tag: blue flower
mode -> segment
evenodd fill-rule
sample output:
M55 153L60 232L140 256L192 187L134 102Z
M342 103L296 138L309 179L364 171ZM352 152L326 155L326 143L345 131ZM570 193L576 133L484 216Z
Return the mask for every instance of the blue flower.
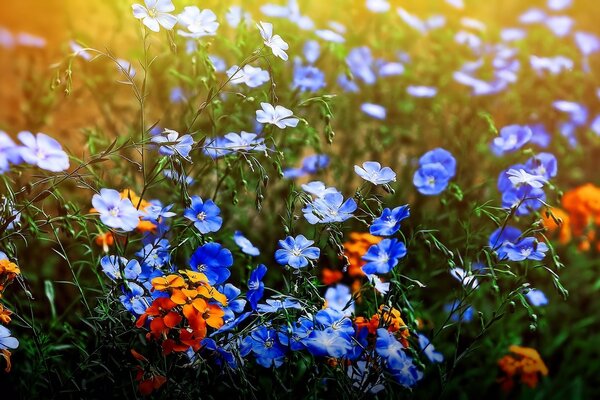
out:
M19 340L11 336L11 334L10 330L5 327L1 325L0 326L0 350L16 349L19 345Z
M338 284L328 288L325 293L325 298L327 307L336 310L341 311L344 315L349 316L354 313L355 309L354 302L352 298L352 294L349 287L343 284Z
M280 310L291 309L301 309L303 308L299 301L296 299L288 297L282 298L270 298L266 300L266 304L259 304L257 307L257 311L264 313L271 313L276 312Z
M460 301L456 300L451 303L445 304L444 309L447 313L451 315L450 319L454 322L465 322L467 323L472 321L474 315L474 311L473 307L469 306L465 307L464 303L459 309Z
M315 154L307 156L303 159L301 168L291 168L284 170L284 177L288 179L294 179L302 177L311 174L315 174L320 170L326 168L329 164L329 156L322 154Z
M377 104L369 103L363 103L361 106L361 111L362 111L367 115L373 118L381 120L385 120L386 116L386 111L385 107L382 106Z
M547 180L553 178L557 175L558 171L558 163L556 158L553 154L549 153L539 153L528 160L525 165L527 171L535 175L543 177Z
M298 321L288 326L283 327L284 331L278 332L278 337L283 346L289 347L293 351L298 351L306 349L305 341L313 330L314 326L313 322L309 318L301 317Z
M304 66L298 60L294 64L294 73L292 85L292 89L297 89L301 92L316 92L326 86L325 77L323 72L315 66L309 65Z
M191 196L191 207L185 210L184 215L187 219L193 221L196 228L200 233L205 234L212 232L216 232L222 227L222 219L220 216L220 208L210 199L205 202L198 196Z
M235 133L229 133L224 136L225 140L224 144L225 148L226 148L232 152L265 151L266 149L264 142L264 138L258 138L256 134L243 131L239 134Z
M418 334L419 345L426 356L432 363L439 363L444 361L444 358L443 354L435 350L435 348L430 341L426 336L422 334Z
M437 195L444 191L447 187L449 182L450 176L441 163L431 163L420 167L415 173L413 179L413 183L419 192L424 195Z
M263 264L259 264L251 273L247 283L248 289L246 296L253 310L257 309L258 302L262 299L264 292L264 284L262 281L267 271L267 267Z
M533 290L528 291L525 295L530 304L537 307L538 306L544 306L548 304L548 300L545 294L540 290L536 289L531 289Z
M317 312L314 317L314 328L323 330L330 329L340 335L349 339L355 334L354 327L350 318L342 311L329 307L328 307Z
M386 207L382 212L381 216L374 220L370 227L370 232L372 235L385 236L390 236L396 233L400 228L400 222L410 216L409 205L406 205L397 207L392 210Z
M370 49L365 46L351 49L346 59L346 62L353 76L361 80L368 85L371 85L375 83L377 78L372 68L373 60Z
M39 168L53 172L59 172L69 169L69 156L64 152L59 142L43 133L39 133L35 137L31 132L23 131L17 135L19 139L23 144L19 149L20 156L26 163L38 166Z
M18 164L22 161L22 159L19 153L19 148L12 140L4 131L0 131L0 174L6 173L9 169L9 163Z
M249 347L256 357L256 360L258 364L266 368L273 366L277 368L283 365L285 354L285 349L279 341L277 333L274 329L268 328L264 326L259 326L244 340L244 344Z
M227 249L223 247L218 243L210 242L200 247L195 250L190 260L190 267L195 271L204 273L208 279L210 284L213 285L222 283L227 280L231 273L229 269L233 264L233 257L231 252Z
M391 168L387 167L382 168L380 162L368 161L363 163L362 167L355 165L354 168L355 173L364 179L376 185L385 184L392 182L396 180L396 175Z
M134 206L130 200L126 198L122 198L118 191L111 189L101 189L99 194L95 194L92 199L92 204L95 210L100 214L100 218L103 223L109 227L126 231L131 231L135 229L139 222L139 212Z
M166 156L178 155L187 159L194 143L193 138L187 134L180 137L178 132L168 129L164 129L163 136L159 135L152 137L151 141L159 146L159 153Z
M366 275L377 273L378 274L385 274L390 272L398 263L399 259L405 256L407 252L405 244L397 239L385 239L380 242L371 246L362 258L362 259L368 262L361 268Z
M223 156L230 154L231 152L227 147L228 141L223 137L217 137L212 139L207 139L203 147L202 152L207 156L213 159L216 159Z
M123 292L124 294L120 296L120 300L124 307L130 312L138 316L144 313L149 306L149 302L147 297L145 297L145 293L144 288L137 284L132 282L128 282L127 287L123 287Z
M521 148L530 141L533 135L531 128L528 126L510 125L503 127L500 131L500 136L495 138L492 143L492 151L498 156L513 152Z
M311 64L315 63L318 59L320 55L320 46L318 42L314 40L309 40L304 44L303 51L304 56L307 62L311 63Z
M546 243L538 242L536 238L532 237L526 237L515 243L506 243L503 247L505 254L505 258L511 261L516 261L533 260L540 261L544 259L546 253L549 249Z
M258 67L254 67L250 65L246 65L241 69L236 65L234 65L226 71L227 76L229 77L232 84L246 84L248 87L253 88L259 87L270 80L269 72Z
M319 197L323 197L327 194L334 193L339 193L337 189L333 187L326 187L324 183L320 181L313 181L306 184L302 184L301 186L304 191L314 196Z
M242 252L251 256L256 256L260 255L260 250L251 243L249 239L248 239L239 231L235 231L234 236L234 241L237 246L239 246Z
M489 236L488 244L491 249L497 253L499 259L503 259L506 258L506 253L504 247L507 243L511 243L516 242L522 233L518 228L508 225L503 227L498 228Z
M100 261L103 272L113 281L120 279L133 280L137 278L141 272L141 266L137 260L127 260L126 258L113 255L109 256L104 256Z
M341 193L329 193L321 197L316 199L301 210L309 224L326 223L343 222L352 217L352 213L357 209L357 204L352 198L348 198L345 202Z
M438 163L442 165L450 178L454 177L456 174L456 160L449 151L442 148L436 148L429 151L422 155L419 160L419 166L422 167L428 164Z
M227 305L225 308L230 310L235 313L241 313L245 307L246 301L242 298L240 298L241 290L232 284L228 283L218 288L220 292L226 296L227 300Z
M309 260L318 260L320 253L320 249L311 245L315 242L307 239L302 235L299 235L294 238L290 236L285 239L279 241L280 248L275 253L275 260L281 265L288 265L293 268L297 269L306 267L309 263Z
M399 383L406 387L413 387L423 377L423 373L413 364L413 360L405 353L403 345L396 339L394 335L383 328L377 329L376 349L377 354L381 356L390 372Z
M167 239L157 239L152 243L148 243L138 252L136 254L142 261L142 263L145 263L152 267L161 267L170 262L170 256L169 249L170 245Z
M274 106L268 103L261 103L262 110L256 110L256 121L265 124L272 124L281 129L288 127L295 127L299 124L299 119L294 117L292 111L280 105Z
M308 351L315 356L320 357L330 357L339 358L343 357L352 350L352 344L350 339L331 328L321 330L321 329L312 330L309 335L304 341L304 343Z
M437 88L428 86L417 86L411 85L406 88L406 92L410 95L414 97L421 98L429 98L434 97L437 93Z

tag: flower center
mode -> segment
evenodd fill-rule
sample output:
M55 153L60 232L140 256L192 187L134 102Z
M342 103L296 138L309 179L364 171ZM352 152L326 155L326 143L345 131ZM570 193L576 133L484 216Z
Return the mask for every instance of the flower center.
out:
M152 8L148 10L148 15L152 18L156 18L158 14L158 10L157 12L156 8Z
M296 248L294 248L291 252L293 256L299 257L302 253L302 251L300 249Z
M109 214L113 217L117 217L119 213L119 208L117 207L113 208L109 211Z
M525 248L527 249L522 249L521 252L522 255L527 258L528 257L531 255L532 251L532 249L530 248Z
M428 176L427 183L428 185L433 187L434 185L435 187L435 182L436 182L435 178L430 176L429 178Z
M265 341L264 344L266 348L271 348L273 345L273 340L271 339L269 339Z
M202 211L203 212L198 213L197 215L197 219L200 221L204 221L206 218L206 213Z
M254 290L258 289L259 285L259 282L257 281L250 281L249 283L248 281L248 286L249 290Z
M202 272L206 270L207 267L205 266L207 265L201 264L197 267L198 271Z

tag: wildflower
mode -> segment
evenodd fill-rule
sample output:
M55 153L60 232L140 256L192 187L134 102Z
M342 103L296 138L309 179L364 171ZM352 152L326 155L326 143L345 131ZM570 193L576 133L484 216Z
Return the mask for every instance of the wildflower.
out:
M141 20L147 28L155 32L159 32L160 26L171 31L177 22L177 18L169 13L175 10L175 8L171 0L144 0L145 4L145 7L139 4L133 4L132 6L134 17Z
M390 288L390 283L388 282L383 282L377 275L373 274L367 274L366 276L369 282L372 284L376 291L383 295L385 295L389 292Z
M369 103L363 103L361 106L361 110L367 115L373 118L381 120L385 120L386 116L386 109L382 106L377 104Z
M367 0L366 3L366 7L371 11L375 13L383 13L388 11L392 7L391 6L387 0Z
M285 355L285 350L279 341L277 333L274 329L268 328L264 326L259 326L251 332L249 336L245 338L244 343L248 350L246 351L252 351L256 357L256 360L258 364L266 368L273 366L277 368L283 364Z
M268 304L259 304L257 307L257 311L264 313L276 312L283 309L303 309L302 305L300 304L298 300L290 297L284 297L282 298L271 298L264 301Z
M158 277L154 278L151 282L154 289L158 291L166 291L186 287L186 283L184 279L179 275L171 274L172 275ZM205 276L203 277L207 280Z
M495 138L492 143L492 150L497 155L501 155L515 151L519 149L529 142L533 134L531 128L527 126L512 125L503 127L500 131L500 136Z
M305 42L303 49L303 53L305 58L308 63L314 64L318 59L320 55L320 47L319 43L315 40L309 40Z
M303 66L298 60L294 64L294 72L292 86L293 89L297 89L301 92L316 92L326 86L325 77L324 73L317 67L310 65Z
M362 259L368 262L361 268L365 274L371 274L375 273L380 274L384 274L390 272L398 263L399 259L406 255L406 247L404 243L399 241L396 239L385 239L377 244L371 246Z
M472 321L474 314L474 308L470 306L466 306L458 300L456 300L451 303L444 305L444 310L450 315L450 319L454 322L465 322L467 323Z
M6 173L9 169L9 163L18 164L22 161L19 150L19 148L5 132L0 131L0 174Z
M373 59L370 48L365 46L358 47L351 50L346 58L346 63L352 74L355 78L362 80L365 84L370 85L374 84L376 82L377 78L373 69Z
M532 388L536 387L539 380L539 376L547 376L549 372L547 367L536 350L531 348L512 345L508 348L510 353L501 358L497 363L504 375L499 380L503 390L507 392L511 391L515 384L515 378L519 377L521 382Z
M123 292L124 294L120 296L120 300L123 305L127 310L133 314L138 316L143 314L148 307L148 299L145 295L144 288L137 284L133 282L128 282L126 287L123 288Z
M324 40L334 43L343 43L345 42L345 38L340 34L329 29L320 29L314 31L315 35Z
M388 208L385 208L380 216L374 220L370 227L370 232L372 235L385 236L390 236L396 233L400 228L400 222L410 216L409 205L407 205L397 207L392 210Z
M456 160L449 151L442 148L436 148L429 151L422 155L419 160L419 166L422 167L426 165L431 164L437 163L442 165L445 170L450 178L454 177L456 174Z
M373 244L379 243L382 239L379 237L366 233L360 233L354 232L350 234L350 240L344 243L344 256L348 259L349 266L348 275L356 277L364 276L366 274L362 271L362 267L367 263L362 258Z
M207 36L214 36L219 26L216 15L212 10L208 9L201 10L195 6L185 6L183 12L178 15L178 22L188 30L189 32L178 30L178 34L184 37L193 38L195 39Z
M266 147L264 143L264 138L258 138L256 134L243 131L239 134L235 133L229 133L224 136L225 141L224 146L229 150L233 152L254 151L265 151Z
M152 267L157 268L161 267L169 263L170 259L169 247L170 247L169 243L167 239L156 239L154 242L146 244L141 250L135 254L142 260L142 262Z
M299 119L293 117L293 112L290 110L280 105L274 106L268 103L261 102L262 110L256 110L256 120L263 124L272 124L281 129L285 129L287 127L295 127L298 125Z
M468 289L474 289L478 288L479 284L477 279L472 273L465 270L459 267L455 267L450 270L450 274L464 286Z
M511 261L516 261L533 260L540 261L544 259L546 253L549 249L545 242L539 242L535 237L527 237L515 243L507 243L503 246L506 258Z
M537 289L533 289L528 291L525 295L530 304L537 307L538 306L544 306L548 304L548 300L546 296L543 291Z
M233 263L233 257L230 251L219 244L211 242L197 248L192 255L190 261L190 266L192 270L200 272L206 275L210 284L212 285L222 283L227 280L231 273L229 269Z
M239 231L235 231L234 236L234 241L240 248L242 252L251 256L256 256L260 255L260 250L256 247Z
M269 72L258 67L254 67L250 65L246 65L241 69L236 65L234 65L226 71L227 76L229 77L232 84L246 84L248 87L253 88L259 87L270 80Z
M333 187L326 187L324 183L320 181L313 181L306 184L301 184L301 188L306 192L317 197L323 197L327 194L334 193L338 193L337 189Z
M523 169L509 169L506 174L507 174L510 181L515 187L519 187L523 185L527 185L533 188L542 188L545 183L547 183L547 179L542 176L530 174Z
M354 170L359 176L368 181L376 185L385 184L392 182L396 180L396 174L388 167L384 167L382 168L380 162L368 161L363 163L362 167L355 165Z
M287 53L285 52L290 46L278 35L273 35L273 25L270 23L260 22L257 26L264 41L264 44L270 48L275 56L287 61L288 57Z
M349 287L343 284L339 284L328 288L325 293L326 307L336 310L341 311L344 315L349 316L354 313L355 307L351 292Z
M341 193L329 193L315 200L304 208L302 210L306 219L310 224L325 223L343 222L352 217L352 213L357 209L357 203L350 197L345 202Z
M443 362L444 358L443 354L435 350L435 347L431 343L429 339L423 334L419 334L418 339L419 345L426 356L432 363L438 363Z
M137 260L127 260L126 258L113 255L109 256L105 256L100 260L100 264L103 271L110 279L114 281L120 279L132 280L137 278L141 272L141 266Z
M414 97L423 98L429 98L434 97L437 93L437 88L433 87L425 86L414 86L410 85L412 86L408 86L406 90L408 94Z
M92 199L92 203L94 210L100 214L100 219L106 226L117 229L121 229L126 232L134 230L137 226L139 222L139 211L135 208L130 199L126 198L122 198L120 194L116 190L110 189L101 189L99 194L95 194Z
M191 136L187 134L180 137L178 132L166 128L163 132L164 136L158 135L152 137L151 141L159 146L159 153L166 156L180 155L183 158L189 158L189 154L192 149L194 142Z
M10 330L5 327L0 325L0 350L2 357L4 357L7 363L5 370L6 372L10 372L11 366L10 358L11 354L9 349L16 349L19 345L19 340L11 336Z
M352 348L352 344L349 338L338 331L336 331L331 328L327 328L325 329L316 329L312 330L307 338L303 341L308 351L315 356L319 357L323 357L327 356L336 358L340 358L346 355Z
M113 245L114 243L114 235L109 231L107 232L98 234L95 238L95 242L97 245L102 247L103 250L106 254L109 250L109 247Z
M404 352L404 347L401 343L397 341L393 334L380 327L377 331L376 347L375 347L377 354L381 356L390 370L390 372L400 384L406 387L413 387L423 377L423 373L413 364L413 360Z
M430 163L420 167L415 173L413 179L413 183L420 193L426 195L435 195L439 194L445 190L449 182L450 176L442 164L438 163Z
M150 374L150 378L144 379L144 373L143 369L139 369L136 375L136 380L139 381L138 389L143 396L149 396L153 392L159 389L167 382L167 378L161 375Z
M19 139L23 144L19 149L19 154L23 161L29 164L35 165L42 169L54 172L60 172L69 169L69 157L63 150L59 142L43 133L38 133L35 137L31 132L23 131L17 135Z
M284 240L280 240L279 243L280 248L275 253L275 260L281 265L288 265L295 269L305 268L309 263L309 260L318 260L320 253L320 249L311 245L315 242L307 239L302 235L299 235L294 238L290 236Z
M263 264L259 264L251 273L247 283L248 289L246 296L253 310L257 309L258 302L262 299L264 292L264 284L262 281L267 271L267 267Z
M292 168L284 170L284 177L290 179L299 178L311 174L315 174L320 170L326 168L329 164L329 156L322 154L316 154L305 157L302 161L302 168ZM313 185L317 185L313 191L320 191L321 184L324 191L325 189L324 183L316 181L306 185L309 189ZM333 188L328 188L327 192L338 192ZM312 194L316 194L310 192L309 190L305 190ZM304 184L301 186L304 188Z
M194 226L200 233L205 234L212 232L217 232L221 227L222 223L222 219L220 216L220 209L211 199L204 201L198 196L192 196L190 208L187 208L184 212L184 216L188 219L194 222Z
M305 317L301 317L298 321L292 322L291 326L286 327L281 331L277 333L280 341L284 346L289 347L293 351L298 351L306 349L305 341L313 330L314 326L313 322L309 319Z

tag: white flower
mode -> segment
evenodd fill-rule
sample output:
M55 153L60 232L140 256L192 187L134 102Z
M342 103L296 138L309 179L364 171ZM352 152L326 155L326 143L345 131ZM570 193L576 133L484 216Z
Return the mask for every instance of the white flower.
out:
M478 289L479 283L477 279L472 273L468 272L463 269L459 267L454 268L450 269L450 274L461 283L464 287L474 289Z
M278 35L273 35L273 25L270 23L260 22L257 26L263 39L266 46L270 47L274 55L286 61L288 60L288 56L285 50L289 49L289 45Z
M180 24L187 28L189 32L178 30L178 34L184 37L197 38L208 36L214 36L219 26L216 15L212 10L208 9L201 10L195 6L184 7L184 11L178 15L178 20Z
M377 275L373 274L369 274L368 273L367 278L378 292L383 295L387 294L390 288L390 283L388 282L382 282L382 281Z
M155 32L159 32L161 26L168 30L172 30L177 22L177 18L169 13L170 12L176 10L171 0L144 0L146 7L139 4L133 4L132 6L134 17L141 20L147 28Z
M257 122L265 124L272 124L277 126L278 128L283 129L286 127L295 127L298 125L299 119L293 117L293 112L285 107L278 105L274 107L274 106L268 103L261 103L262 110L256 110L256 118Z
M534 175L530 174L523 169L515 170L516 169L511 169L507 171L508 178L515 187L518 187L524 185L528 185L534 188L542 188L547 181L543 176Z

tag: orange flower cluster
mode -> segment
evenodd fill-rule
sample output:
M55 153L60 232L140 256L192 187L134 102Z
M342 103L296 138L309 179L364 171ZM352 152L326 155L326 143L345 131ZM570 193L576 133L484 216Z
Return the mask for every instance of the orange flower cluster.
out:
M173 274L163 277L157 277L152 280L153 289L168 293L170 297L162 297L155 299L145 312L137 321L136 326L141 328L150 319L148 339L162 340L163 353L168 354L172 352L185 352L190 346L195 352L200 349L202 339L206 338L208 327L218 329L223 325L224 312L220 305L227 306L227 298L210 285L207 278L204 274L186 269L179 274Z
M501 358L498 362L500 368L504 375L498 380L503 390L507 392L511 391L515 385L515 380L518 376L521 382L532 388L537 386L539 379L539 375L547 376L549 371L547 367L536 350L531 348L512 345L508 348L510 353Z
M376 335L376 332L379 327L385 327L390 332L397 333L400 341L405 348L409 347L408 339L410 336L409 330L406 324L401 317L401 312L395 308L381 305L378 313L373 315L369 320L364 317L357 317L353 320L358 332L364 328L368 329L369 334Z
M4 291L14 280L21 272L17 264L14 263L7 259L0 259L0 297L1 299ZM11 321L12 312L8 309L4 307L4 305L0 303L0 323L7 326ZM0 352L0 356L4 358L6 362L5 372L10 372L12 364L11 363L11 352L7 349L2 349Z
M130 189L125 189L120 194L122 199L129 199L135 207L139 210L145 211L147 207L151 206L151 203L143 199ZM110 246L113 246L116 238L113 232L109 231L96 235L95 240L96 245L102 247L104 252L108 253ZM155 224L150 221L140 219L137 228L138 232L150 232L155 233L157 228ZM92 208L89 212L96 212L96 210Z
M551 232L557 234L560 243L564 244L568 243L574 238L578 243L578 248L582 251L588 251L593 245L600 252L600 241L598 240L597 227L600 226L600 188L588 183L578 187L564 194L562 201L562 209L552 209L551 211L555 218L544 215L542 221L545 227Z

